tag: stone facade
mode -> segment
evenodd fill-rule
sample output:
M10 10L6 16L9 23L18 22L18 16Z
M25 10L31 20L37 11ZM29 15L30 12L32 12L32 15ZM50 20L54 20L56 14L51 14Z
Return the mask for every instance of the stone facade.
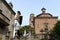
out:
M33 13L31 14L30 15L30 26L34 28L35 29L35 33L38 35L45 34L46 33L45 30L51 31L49 30L53 29L54 26L58 20L58 17L56 16L51 15L50 13L46 13L46 9L44 8L41 9L42 11L43 12L35 17ZM39 37L41 38L40 35ZM43 32L41 32L42 30ZM43 31L43 30L44 30L45 31Z
M4 0L0 0L0 38L3 40L12 40L9 38L12 38L13 32L13 24L15 12L13 10L11 6L13 6L9 4Z

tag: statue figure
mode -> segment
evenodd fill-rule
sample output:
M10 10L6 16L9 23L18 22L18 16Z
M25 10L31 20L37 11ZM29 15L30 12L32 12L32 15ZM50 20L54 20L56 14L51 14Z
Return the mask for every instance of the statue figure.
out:
M24 30L24 32L23 36L25 39L26 40L31 40L31 31L26 32L28 31L26 30Z
M23 36L26 37L27 35L27 33L25 29L24 32Z
M13 37L13 38L18 34L16 34L20 27L22 23L22 17L20 11L18 11L15 15L14 26Z

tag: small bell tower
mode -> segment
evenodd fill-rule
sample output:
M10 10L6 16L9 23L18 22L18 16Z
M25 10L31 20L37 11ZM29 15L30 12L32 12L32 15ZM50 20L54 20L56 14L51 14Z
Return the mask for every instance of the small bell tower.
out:
M33 29L34 27L34 14L32 12L30 15L30 19L29 22L30 20L29 24Z
M46 11L46 9L44 7L41 9L42 13L45 13Z

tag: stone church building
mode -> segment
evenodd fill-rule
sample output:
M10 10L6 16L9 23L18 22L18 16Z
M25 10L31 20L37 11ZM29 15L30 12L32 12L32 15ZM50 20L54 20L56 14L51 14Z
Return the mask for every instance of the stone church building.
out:
M0 40L12 40L9 38L12 38L13 32L13 24L15 12L13 11L13 7L12 3L7 3L6 0L0 0Z
M30 25L32 27L35 29L35 32L39 37L42 38L42 36L43 36L44 39L44 34L49 33L50 30L53 29L54 26L57 22L58 21L58 16L53 16L52 14L49 13L46 13L46 9L44 8L41 9L42 13L36 16L35 18L35 15L32 13L32 14L30 14ZM41 36L41 35L43 35ZM40 36L39 35L40 35ZM41 36L41 37L40 36Z

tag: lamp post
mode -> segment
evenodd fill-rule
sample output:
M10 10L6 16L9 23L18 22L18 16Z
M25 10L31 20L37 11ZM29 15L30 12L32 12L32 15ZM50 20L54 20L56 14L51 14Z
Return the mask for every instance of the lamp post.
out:
M48 26L46 24L45 33L46 33L45 36L45 40L48 40L48 35L49 37L48 33L49 35L48 30Z
M49 40L49 32L48 27L48 23L45 23L45 40Z
M44 30L42 28L40 32L43 33L41 34L42 36L41 40L44 39L43 36L43 35Z
M42 36L42 39L45 40L49 40L49 36L48 25L49 24L45 23L45 27L43 31L43 29L39 32L42 32L43 34L41 35L44 35L44 39ZM43 32L44 32L46 33L44 34Z

